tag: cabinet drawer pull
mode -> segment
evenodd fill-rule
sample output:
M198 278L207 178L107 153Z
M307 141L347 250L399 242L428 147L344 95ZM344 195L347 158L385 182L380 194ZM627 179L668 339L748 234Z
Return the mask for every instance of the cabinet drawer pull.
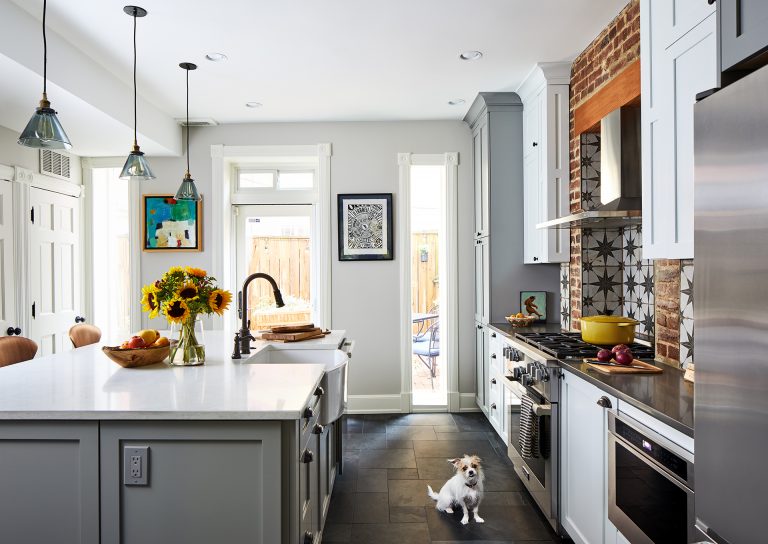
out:
M307 419L311 419L314 415L314 409L310 407L306 407L303 413L303 417Z
M324 426L320 424L315 424L312 431L314 435L315 434L319 435L322 434L324 431Z
M494 353L495 354L491 354L491 358L494 359L498 358L496 357L498 356Z
M496 333L494 332L492 332L491 335L492 338L496 338Z
M324 389L322 386L318 386L315 391L314 395L317 396L323 396L324 394Z
M310 450L307 449L302 453L301 460L302 463L311 463L314 459L314 453Z
M539 146L538 145L538 142L534 142L536 141L532 142L532 146L535 147Z
M597 401L597 405L598 405L604 408L612 408L612 404L609 398L605 396L601 396Z
M492 378L491 380L491 384L495 385L497 382L495 378Z
M537 257L533 257L533 261L537 261L540 259Z
M304 534L303 544L314 544L315 540L313 532L307 531Z
M482 330L483 327L481 325L477 325L477 329L480 330Z
M494 403L491 404L491 409L495 410L497 409L497 405Z
M708 0L708 4L710 5L714 4L716 0Z

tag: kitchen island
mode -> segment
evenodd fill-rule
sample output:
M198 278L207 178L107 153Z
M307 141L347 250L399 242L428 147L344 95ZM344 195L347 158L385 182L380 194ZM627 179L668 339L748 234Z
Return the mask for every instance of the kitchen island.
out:
M336 439L339 425L319 425L324 364L255 364L268 349L318 350L335 349L344 331L338 331L322 342L273 345L261 343L248 358L231 361L231 334L214 331L206 333L207 363L198 367L172 367L162 364L133 369L122 368L105 357L98 344L0 369L0 524L4 542L141 543L183 541L189 543L232 542L290 543L311 542L320 535L336 471Z

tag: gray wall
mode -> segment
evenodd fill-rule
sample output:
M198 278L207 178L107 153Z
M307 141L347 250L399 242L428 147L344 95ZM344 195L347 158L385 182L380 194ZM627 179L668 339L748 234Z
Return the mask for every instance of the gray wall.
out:
M474 391L473 268L473 205L471 135L468 126L458 121L440 122L283 123L277 124L239 124L192 129L190 135L191 171L200 191L209 203L212 190L210 146L214 144L235 145L295 145L328 142L334 147L331 160L332 226L332 323L334 327L347 329L349 337L357 341L349 378L350 395L400 395L399 314L399 254L393 261L373 262L341 262L337 260L335 195L339 193L372 192L393 192L397 207L398 177L397 152L428 153L459 152L458 213L459 251L459 391L469 393ZM178 255L142 253L142 284L154 281L171 265L182 264L210 268L212 229L210 214L204 212L203 252ZM184 173L184 157L174 158L150 158L157 180L143 183L142 193L174 193Z
M39 151L35 149L24 147L17 143L19 133L2 126L0 126L0 164L8 166L19 166L30 170L35 173L39 173ZM71 155L70 167L72 176L72 182L78 184L82 183L82 177L80 161L77 156ZM31 109L30 115L35 110Z

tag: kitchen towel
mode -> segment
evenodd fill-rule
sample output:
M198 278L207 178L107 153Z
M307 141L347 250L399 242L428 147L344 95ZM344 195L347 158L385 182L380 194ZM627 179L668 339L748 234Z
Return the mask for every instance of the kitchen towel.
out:
M533 413L534 400L529 396L524 394L521 398L520 411L520 428L519 439L521 454L523 458L539 458L539 418Z

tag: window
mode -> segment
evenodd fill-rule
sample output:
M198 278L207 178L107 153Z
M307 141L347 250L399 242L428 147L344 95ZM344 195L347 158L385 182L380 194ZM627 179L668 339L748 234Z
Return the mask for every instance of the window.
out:
M289 168L277 170L273 170L249 168L237 168L236 173L236 191L241 192L273 190L278 191L313 190L315 183L315 170Z
M243 189L261 189L265 188L270 189L274 187L275 183L274 183L277 173L276 171L239 171L238 176L238 188Z

